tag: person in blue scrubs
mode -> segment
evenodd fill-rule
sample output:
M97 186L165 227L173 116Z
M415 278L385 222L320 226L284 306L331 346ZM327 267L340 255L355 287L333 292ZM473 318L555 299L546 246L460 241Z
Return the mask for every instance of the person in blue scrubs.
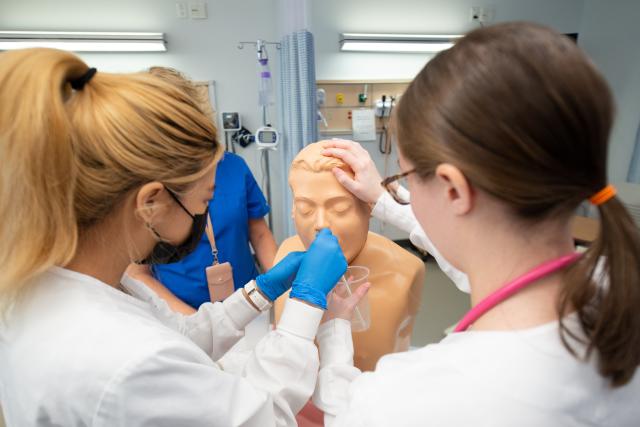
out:
M226 152L218 164L216 173L214 197L208 204L220 263L229 262L233 270L234 285L237 290L259 274L250 246L254 248L261 269L265 271L271 268L277 249L275 240L264 218L270 209L263 194L245 161L238 155ZM148 266L131 266L129 273L149 286L168 302L172 309L187 314L195 312L200 305L210 300L205 270L214 263L211 246L205 232L195 251L179 262L171 264Z
M213 227L219 262L230 262L233 272L234 285L237 290L259 274L255 264L250 245L254 250L262 271L266 271L272 267L277 249L275 240L264 218L270 209L257 183L245 161L238 155L226 152L217 165L214 196L209 203L209 213ZM195 251L178 263L161 265L131 265L128 270L129 275L142 281L166 301L173 310L188 314L194 313L201 304L210 301L210 297L206 277L206 268L212 265L213 259L211 246L205 232ZM203 97L191 80L177 70L164 67L152 67L148 71L174 85L199 103L204 111L210 110L209 99Z

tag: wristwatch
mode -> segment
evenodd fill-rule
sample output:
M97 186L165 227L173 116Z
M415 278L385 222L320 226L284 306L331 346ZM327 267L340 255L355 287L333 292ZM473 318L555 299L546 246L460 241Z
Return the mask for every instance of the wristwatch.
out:
M244 289L248 297L251 301L261 312L267 310L271 307L272 303L260 292L256 284L255 280L252 280L246 284L245 283Z

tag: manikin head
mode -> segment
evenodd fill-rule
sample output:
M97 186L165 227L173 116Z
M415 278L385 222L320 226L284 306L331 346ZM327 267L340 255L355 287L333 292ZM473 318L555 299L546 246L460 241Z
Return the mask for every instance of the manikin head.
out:
M293 195L293 202L292 213L298 235L307 249L319 230L328 227L338 239L347 261L351 263L361 251L366 242L369 227L370 209L368 205L354 196L339 183L331 171L336 167L342 169L348 173L352 174L351 170L345 163L338 159L321 155L322 142L318 142L309 145L299 152L292 162L289 174L289 182Z

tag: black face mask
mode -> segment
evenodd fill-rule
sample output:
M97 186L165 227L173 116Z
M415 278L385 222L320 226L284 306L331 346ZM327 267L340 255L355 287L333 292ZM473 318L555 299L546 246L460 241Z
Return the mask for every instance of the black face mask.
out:
M175 246L162 240L161 236L152 228L150 229L160 241L154 247L151 253L144 260L137 262L140 264L166 264L178 262L194 251L201 239L206 227L208 212L208 206L203 214L198 214L194 215L189 212L174 193L167 189L168 193L185 212L191 217L193 222L190 234L182 244Z

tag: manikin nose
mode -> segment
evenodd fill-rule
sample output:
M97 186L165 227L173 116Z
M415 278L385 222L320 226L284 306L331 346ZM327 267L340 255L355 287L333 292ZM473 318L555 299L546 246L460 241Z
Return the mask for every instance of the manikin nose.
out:
M315 231L317 232L324 228L329 228L330 226L325 213L324 210L320 209L317 212L315 220Z

